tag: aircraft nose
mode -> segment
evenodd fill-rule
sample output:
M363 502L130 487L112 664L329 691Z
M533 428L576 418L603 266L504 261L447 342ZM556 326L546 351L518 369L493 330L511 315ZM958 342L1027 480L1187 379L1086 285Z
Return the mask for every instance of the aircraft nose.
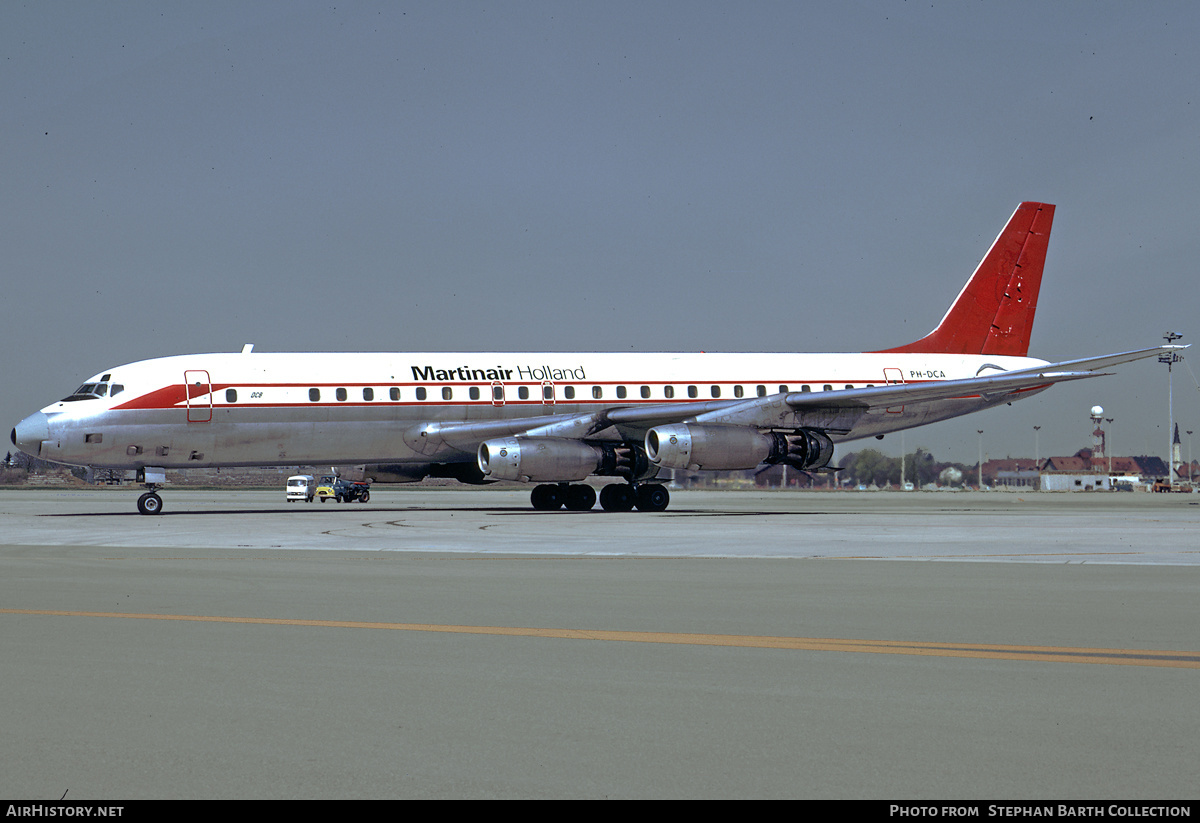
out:
M10 439L15 446L22 451L32 456L39 456L42 441L50 439L48 416L42 412L36 412L18 423L11 432Z

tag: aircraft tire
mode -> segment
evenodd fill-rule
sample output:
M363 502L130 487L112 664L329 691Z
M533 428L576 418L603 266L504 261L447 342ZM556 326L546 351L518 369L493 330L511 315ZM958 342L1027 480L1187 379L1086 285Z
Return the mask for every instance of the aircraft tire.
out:
M601 491L599 497L600 503L603 510L613 512L627 512L633 510L635 499L632 486L624 483L606 485Z
M572 511L587 511L594 507L597 497L595 490L591 486L584 484L575 484L568 487L564 503L566 509Z
M144 515L156 515L161 513L162 507L162 500L160 496L152 492L147 492L139 497L137 504L139 512Z
M666 487L660 484L647 484L639 487L636 496L636 505L639 511L648 512L659 512L664 511L669 507L670 496Z
M535 510L544 511L554 511L563 507L563 495L558 486L551 484L542 484L535 487L531 493L531 502Z

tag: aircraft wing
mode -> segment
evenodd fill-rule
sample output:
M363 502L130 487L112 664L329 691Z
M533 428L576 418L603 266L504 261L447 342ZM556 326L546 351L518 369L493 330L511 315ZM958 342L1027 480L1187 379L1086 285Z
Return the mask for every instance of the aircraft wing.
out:
M1008 374L1018 374L1037 371L1043 372L1063 370L1086 371L1093 371L1106 368L1120 364L1163 354L1178 352L1190 347L1190 345L1164 345L1143 349L1095 357L1060 362L1030 369L1009 371Z
M782 429L809 427L847 434L861 415L872 409L889 408L931 401L956 398L994 398L1044 388L1056 383L1101 376L1101 369L1187 347L1161 346L1152 348L1057 363L964 379L888 385L826 392L790 392L749 399L619 406L581 414L556 414L500 420L461 422L427 422L407 432L404 439L423 453L430 454L449 448L472 454L484 439L512 436L562 438L578 440L603 439L610 428L624 437L643 435L651 427L672 423L691 422Z
M628 425L635 429L646 429L658 424L676 422L703 413L742 403L735 400L694 403L669 403L633 406L615 406L594 412L574 414L555 414L507 419L463 422L430 422L421 424L405 433L405 441L420 453L431 454L449 448L472 453L482 441L496 437L517 436L581 439L593 438L617 424Z
M1006 396L1045 388L1055 383L1106 375L1100 370L1118 364L1159 355L1165 351L1186 348L1181 346L1159 346L1152 348L1049 364L1018 370L1006 371L964 379L888 385L828 392L794 392L745 401L734 406L695 415L687 420L702 423L756 426L760 428L788 428L811 427L839 433L848 433L861 415L871 409L890 408L938 400L978 398L999 400Z

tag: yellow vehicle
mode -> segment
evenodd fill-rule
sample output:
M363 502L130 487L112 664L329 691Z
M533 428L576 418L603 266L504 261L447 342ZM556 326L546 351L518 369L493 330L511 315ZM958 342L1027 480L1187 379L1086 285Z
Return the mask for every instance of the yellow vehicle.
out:
M314 494L323 504L327 499L334 498L338 503L345 502L352 502L356 499L364 503L369 501L369 484L365 482L344 480L333 475L322 476Z

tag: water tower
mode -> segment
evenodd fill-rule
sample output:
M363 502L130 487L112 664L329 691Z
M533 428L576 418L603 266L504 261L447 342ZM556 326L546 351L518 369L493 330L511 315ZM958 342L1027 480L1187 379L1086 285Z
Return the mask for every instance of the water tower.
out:
M1105 434L1101 426L1104 410L1100 405L1094 405L1090 411L1090 416L1094 425L1093 436L1093 441L1092 458L1096 459L1105 457Z

